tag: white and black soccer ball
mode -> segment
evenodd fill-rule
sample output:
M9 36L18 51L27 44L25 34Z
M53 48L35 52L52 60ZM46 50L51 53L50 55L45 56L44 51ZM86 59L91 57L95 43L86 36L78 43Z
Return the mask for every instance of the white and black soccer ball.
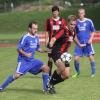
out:
M66 52L61 55L61 59L64 63L65 61L70 62L72 59L72 55L69 53Z

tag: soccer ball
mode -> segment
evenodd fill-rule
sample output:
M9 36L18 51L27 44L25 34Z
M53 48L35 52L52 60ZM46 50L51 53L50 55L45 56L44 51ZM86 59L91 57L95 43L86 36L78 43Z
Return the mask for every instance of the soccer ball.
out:
M65 61L70 62L72 59L72 55L66 52L61 55L61 59L64 63Z

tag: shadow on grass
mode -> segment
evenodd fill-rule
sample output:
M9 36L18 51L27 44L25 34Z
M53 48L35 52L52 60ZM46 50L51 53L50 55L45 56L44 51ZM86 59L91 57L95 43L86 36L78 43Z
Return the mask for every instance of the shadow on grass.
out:
M12 92L23 93L21 92L26 93L24 92L29 93L42 94L43 94L43 91L39 89L32 89L20 88L21 89L17 88L8 88L3 91L5 92Z
M32 76L25 76L22 78L37 78L35 79L40 78L43 76L34 75L30 75Z

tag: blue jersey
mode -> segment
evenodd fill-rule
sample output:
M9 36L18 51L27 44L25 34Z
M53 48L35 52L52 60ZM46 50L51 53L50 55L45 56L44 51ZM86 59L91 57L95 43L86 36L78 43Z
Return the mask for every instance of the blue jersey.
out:
M39 44L39 40L38 36L35 35L33 36L28 33L24 35L20 40L18 44L18 45L17 49L20 50L21 49L27 53L32 53L32 56L28 58L29 57L26 57L23 55L19 53L18 56L18 62L21 61L33 61L34 59L35 50L36 51L39 49L40 45Z
M77 20L76 31L77 36L79 41L81 42L79 43L88 43L88 41L90 38L91 33L96 31L94 27L93 23L91 19L86 18L82 21L79 19Z

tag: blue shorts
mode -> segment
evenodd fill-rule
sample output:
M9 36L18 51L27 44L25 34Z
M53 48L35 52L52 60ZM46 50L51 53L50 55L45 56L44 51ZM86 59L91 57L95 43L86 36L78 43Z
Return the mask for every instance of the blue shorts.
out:
M85 47L81 48L80 46L76 45L74 51L74 56L78 56L82 57L83 56L87 56L94 55L94 50L92 44L87 44Z
M17 69L16 67L16 72L22 74L27 74L25 73L29 72L33 74L37 74L41 69L44 64L43 62L37 59L34 59L34 60L30 62L28 61L29 62L26 61L18 62Z

